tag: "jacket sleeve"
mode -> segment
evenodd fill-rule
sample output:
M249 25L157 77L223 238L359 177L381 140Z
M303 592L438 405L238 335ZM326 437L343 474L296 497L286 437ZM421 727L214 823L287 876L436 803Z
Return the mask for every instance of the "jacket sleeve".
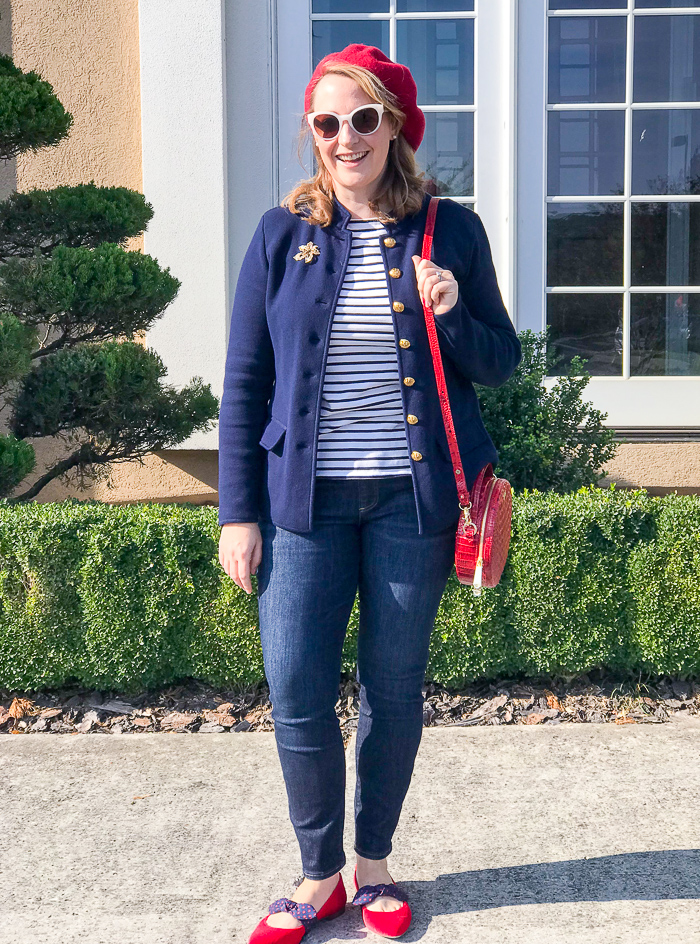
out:
M457 301L449 312L435 316L436 328L442 354L448 355L465 377L475 383L491 387L500 387L511 376L522 357L521 345L502 299L493 263L489 242L483 223L478 215L472 211L474 222L474 235L471 259L466 275L459 283L460 289Z
M219 419L218 488L219 496L218 524L258 521L260 484L263 472L264 450L259 445L267 415L267 405L272 393L274 378L274 354L266 317L266 296L269 268L266 253L264 220L262 216L242 262L234 297Z

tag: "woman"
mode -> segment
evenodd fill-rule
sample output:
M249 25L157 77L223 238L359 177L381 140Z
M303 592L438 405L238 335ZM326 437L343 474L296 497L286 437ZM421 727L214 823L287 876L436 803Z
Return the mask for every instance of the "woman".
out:
M472 381L495 387L507 381L521 358L520 345L502 301L483 224L473 211L445 198L438 209L432 262L420 258L429 194L413 160L426 126L410 71L373 47L353 44L319 62L305 93L305 133L311 135L319 170L261 218L242 265L235 295L220 414L219 483L220 562L230 577L249 594L252 574L257 573L259 624L277 745L293 824L300 847L304 879L291 898L279 898L254 930L249 942L298 942L314 921L342 913L347 899L342 877L345 765L343 742L336 714L342 647L356 592L361 596L358 653L360 708L356 740L355 847L357 862L354 883L366 926L392 938L406 932L412 918L408 902L389 874L387 860L422 733L423 686L431 630L453 563L459 506L420 298L433 306L467 487L486 463L499 459L482 422Z

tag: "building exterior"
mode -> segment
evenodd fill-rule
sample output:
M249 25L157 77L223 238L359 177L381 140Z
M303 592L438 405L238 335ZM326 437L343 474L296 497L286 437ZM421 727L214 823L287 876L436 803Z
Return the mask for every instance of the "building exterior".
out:
M700 492L700 0L337 0L14 0L0 0L0 48L25 70L33 69L50 82L75 121L70 137L58 147L23 155L0 170L0 193L89 181L141 190L156 211L147 232L129 246L149 253L183 282L179 296L142 341L159 352L176 387L200 375L220 398L231 307L240 262L260 216L311 170L309 155L296 154L304 88L317 61L328 52L354 42L370 43L412 68L428 127L417 158L443 194L475 208L486 226L504 300L517 330L551 327L557 350L566 358L580 353L593 376L585 392L622 439L606 480L656 491ZM114 467L110 479L86 493L55 481L38 496L42 502L74 495L115 502L145 500L217 503L217 429L172 449ZM37 442L37 477L61 450L58 443Z

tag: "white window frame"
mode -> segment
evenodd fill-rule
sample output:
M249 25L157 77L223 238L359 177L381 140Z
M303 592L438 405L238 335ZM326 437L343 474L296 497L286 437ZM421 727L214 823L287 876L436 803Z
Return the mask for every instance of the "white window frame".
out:
M474 208L483 221L488 235L501 292L513 321L514 279L514 213L515 143L515 48L517 0L475 0L475 11L462 14L475 19L475 104L459 106L427 105L424 112L475 111L474 148L474 197L453 198ZM277 174L278 200L311 170L310 155L306 154L304 170L299 164L296 145L303 108L304 91L312 72L311 27L313 17L311 0L270 0L273 5L277 52L274 84L278 134ZM390 19L390 58L395 59L396 43L395 22L400 19L425 19L425 13L396 13L396 0L390 0L389 14L319 14L314 18L345 20ZM454 11L440 14L430 14L430 18L455 19Z
M616 105L592 104L547 106L547 41L549 16L585 12L569 10L547 13L548 0L520 0L518 20L518 161L516 178L518 235L516 284L517 288L518 330L542 331L546 323L546 212L548 201L574 202L583 198L569 197L547 198L547 112L552 109L569 110L580 108L587 110L626 106L626 141L630 141L631 109L631 77L627 84L627 101ZM624 264L624 285L596 291L623 291L623 333L624 337L623 372L619 377L592 377L584 391L584 398L607 414L606 424L615 427L691 427L700 424L700 377L661 376L635 377L629 375L629 298L632 291L671 292L679 288L631 287L629 283L631 263L629 243L626 239ZM700 13L699 8L650 9L634 10L632 0L628 0L628 7L616 10L585 9L586 15L627 16L627 72L632 75L634 15ZM625 228L629 232L631 208L631 192L631 155L626 154L624 198ZM688 107L688 103L661 104L646 103L634 107ZM682 202L699 201L700 195L683 195ZM606 197L587 197L586 202L601 202ZM641 197L661 203L665 196ZM579 287L552 291L593 291Z

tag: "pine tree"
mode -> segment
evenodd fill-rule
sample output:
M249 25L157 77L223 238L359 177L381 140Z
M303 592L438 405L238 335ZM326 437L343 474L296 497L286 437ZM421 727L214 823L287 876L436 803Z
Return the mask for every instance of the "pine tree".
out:
M181 283L150 256L123 248L124 241L143 232L154 212L142 194L123 187L99 187L92 182L13 194L0 204L0 406L10 414L2 417L10 433L0 436L0 498L12 496L12 502L33 499L52 479L76 475L81 488L106 476L114 463L138 459L155 450L173 448L197 430L209 430L220 406L208 385L196 376L180 391L161 382L167 370L157 353L134 340L135 333L148 330L177 295ZM0 157L8 160L20 153L54 146L68 135L73 120L48 84L37 73L20 71L9 56L0 56ZM35 468L36 456L29 437L53 437L70 444L68 454L45 471L32 486L21 491L21 483Z

